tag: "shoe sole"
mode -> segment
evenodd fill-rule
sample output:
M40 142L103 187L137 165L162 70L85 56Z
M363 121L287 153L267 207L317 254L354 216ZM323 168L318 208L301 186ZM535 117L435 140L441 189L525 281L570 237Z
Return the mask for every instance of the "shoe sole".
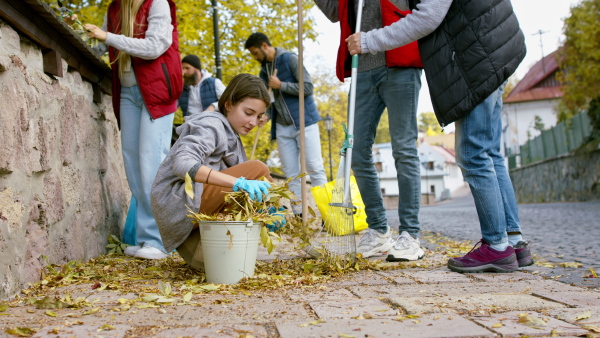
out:
M452 271L462 273L482 273L486 272L505 273L509 273L514 271L518 269L518 263L514 261L514 264L498 265L492 264L488 264L480 266L474 267L460 267L448 265L448 268Z
M523 259L518 259L518 266L521 267L525 267L530 266L534 264L534 261L530 255L529 257L521 258Z
M372 257L379 253L381 255L382 255L387 252L387 251L393 247L393 243L389 242L386 243L381 245L374 248L369 251L362 253L362 258L367 258Z
M396 262L415 261L424 258L424 251L420 250L420 252L418 252L414 255L410 256L399 257L397 258L393 255L388 255L386 259L386 261L392 262Z

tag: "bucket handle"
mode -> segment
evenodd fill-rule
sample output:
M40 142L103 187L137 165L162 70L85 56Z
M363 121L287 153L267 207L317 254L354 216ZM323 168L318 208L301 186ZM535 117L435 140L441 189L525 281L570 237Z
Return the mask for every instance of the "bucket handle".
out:
M252 218L251 220L250 218L246 224L245 230L247 231L247 232L251 230L254 225Z

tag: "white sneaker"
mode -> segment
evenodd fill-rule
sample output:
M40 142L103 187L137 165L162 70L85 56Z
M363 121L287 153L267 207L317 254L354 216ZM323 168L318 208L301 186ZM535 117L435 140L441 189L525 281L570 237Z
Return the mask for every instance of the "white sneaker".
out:
M392 248L388 252L388 256L386 260L394 262L397 261L412 261L422 259L424 256L424 251L420 248L420 244L418 239L414 239L408 232L403 231L397 238Z
M124 254L130 256L135 256L138 250L142 249L142 247L137 245L135 246L129 246L124 250Z
M139 258L153 260L163 259L167 257L167 254L156 248L149 246L144 246L144 247L140 249L136 252L134 256L135 258Z
M391 249L394 243L391 237L391 233L388 227L386 234L382 234L378 231L373 229L367 229L363 236L361 238L358 245L357 252L362 254L363 258L367 258L373 256L377 254L382 254Z

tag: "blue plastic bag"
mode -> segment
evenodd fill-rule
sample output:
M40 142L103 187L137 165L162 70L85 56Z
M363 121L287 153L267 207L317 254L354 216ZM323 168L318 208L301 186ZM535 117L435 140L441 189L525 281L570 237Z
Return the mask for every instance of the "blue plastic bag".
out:
M122 243L134 246L137 244L136 233L136 206L137 204L135 199L132 195L129 208L127 215L126 221L123 232L122 239Z

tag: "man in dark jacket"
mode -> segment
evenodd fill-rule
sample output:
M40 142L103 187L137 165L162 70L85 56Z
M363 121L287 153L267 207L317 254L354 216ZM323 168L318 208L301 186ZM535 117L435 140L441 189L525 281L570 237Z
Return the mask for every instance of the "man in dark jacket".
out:
M250 35L244 46L261 65L260 76L270 90L272 104L267 112L272 120L271 131L271 140L277 140L279 156L284 174L287 178L299 176L300 172L300 126L299 121L300 115L298 75L300 71L298 63L298 56L279 47L273 47L265 34L258 32ZM309 74L304 68L304 94L305 132L305 158L307 171L310 176L312 186L317 186L327 183L321 152L320 132L317 122L321 121L313 96L313 85ZM289 184L290 189L297 197L301 196L300 179L294 179ZM294 213L298 215L302 211L298 205L293 205Z
M211 111L218 110L218 101L226 87L219 79L213 78L211 73L201 68L201 63L199 57L195 55L188 55L182 59L182 65L184 85L183 92L177 103L182 111L182 117L205 111ZM175 125L183 124L183 121L177 122L176 120Z
M448 266L451 270L459 272L508 272L534 263L527 242L523 242L514 191L500 149L502 127L501 114L504 83L521 62L525 54L524 37L509 0L474 1L462 0L394 0L399 9L410 8L414 11L403 20L382 29L352 35L347 41L350 54L382 51L418 40L435 112L442 127L456 121L456 146L457 161L470 188L474 198L479 218L482 235L481 246L462 257L449 259Z

